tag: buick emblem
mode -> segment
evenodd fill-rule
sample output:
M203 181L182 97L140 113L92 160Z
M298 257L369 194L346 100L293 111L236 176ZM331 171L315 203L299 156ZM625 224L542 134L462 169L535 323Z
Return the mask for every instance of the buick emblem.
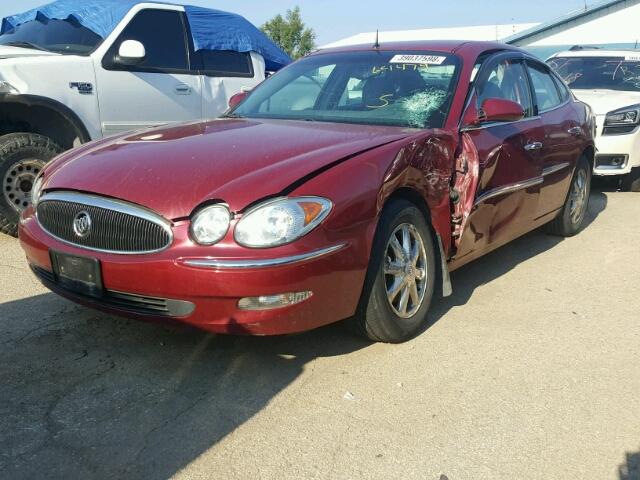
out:
M86 237L90 233L92 225L92 221L89 213L85 211L80 211L75 217L73 223L73 229L75 233L78 237L82 238Z

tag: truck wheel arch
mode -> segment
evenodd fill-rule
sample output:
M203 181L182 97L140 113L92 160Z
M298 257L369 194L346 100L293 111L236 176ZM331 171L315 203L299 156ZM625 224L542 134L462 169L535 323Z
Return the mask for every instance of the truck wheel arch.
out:
M76 139L81 143L85 143L91 140L90 134L82 121L75 112L65 105L53 99L34 95L0 95L0 135L21 132L37 133L50 138L64 149L69 149L75 146Z

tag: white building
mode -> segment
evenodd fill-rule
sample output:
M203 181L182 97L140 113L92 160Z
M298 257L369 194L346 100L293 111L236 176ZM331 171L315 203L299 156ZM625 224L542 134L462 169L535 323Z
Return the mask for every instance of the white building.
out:
M569 49L575 46L591 46L607 48L635 48L640 46L640 0L608 0L545 23L521 23L510 25L467 26L457 27L399 31L382 31L378 34L381 41L434 40L476 40L499 41L523 47L542 58L546 58L556 52ZM376 32L366 32L326 45L326 47L374 43ZM527 10L523 9L523 17Z

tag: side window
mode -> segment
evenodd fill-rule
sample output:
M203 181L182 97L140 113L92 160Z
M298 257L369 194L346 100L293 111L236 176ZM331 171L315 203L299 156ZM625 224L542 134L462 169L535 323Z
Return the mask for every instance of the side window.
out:
M539 113L552 109L563 103L563 102L553 77L551 73L546 70L546 68L540 65L530 64L528 66L537 102Z
M553 79L555 82L559 92L563 103L571 98L571 94L568 88L565 84L564 81L560 80L557 76L553 75Z
M211 76L236 77L254 77L252 60L250 53L231 51L200 50L197 55L200 59L204 73Z
M533 105L529 86L524 66L520 61L504 60L493 67L486 77L485 74L477 87L479 107L487 98L497 98L509 100L519 103L525 111L525 116L529 117L533 115Z
M107 54L104 60L109 59L104 67L117 68L122 68L113 64L111 60L117 56L120 45L126 40L135 40L140 42L144 45L146 52L145 59L138 65L131 67L124 67L128 70L179 70L183 71L189 69L188 50L184 22L182 13L174 11L149 9L140 11L125 28Z

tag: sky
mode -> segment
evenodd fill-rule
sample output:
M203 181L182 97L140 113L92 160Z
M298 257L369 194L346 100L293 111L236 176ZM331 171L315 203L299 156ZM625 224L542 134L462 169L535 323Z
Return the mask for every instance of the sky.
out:
M272 17L298 5L306 24L316 30L318 47L362 32L380 30L394 30L460 26L543 22L583 8L586 0L490 0L396 0L392 2L388 0L202 0L190 0L186 3L235 12L244 16L258 27ZM42 5L47 0L0 0L0 17L17 13ZM589 5L600 2L588 0ZM80 5L84 0L78 0Z

